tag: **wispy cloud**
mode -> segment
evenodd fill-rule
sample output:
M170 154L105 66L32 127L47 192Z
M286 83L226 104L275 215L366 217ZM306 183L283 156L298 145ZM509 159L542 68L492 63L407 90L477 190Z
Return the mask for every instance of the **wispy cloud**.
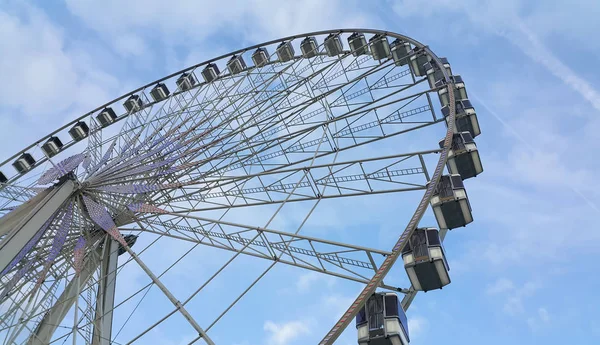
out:
M267 334L267 345L289 345L300 336L310 334L310 329L308 321L297 321L281 322L277 323L272 321L266 321L264 325L264 329Z
M544 45L536 34L521 20L515 18L513 21L513 31L502 32L502 35L521 49L529 57L543 66L551 73L589 102L596 110L600 111L600 93L559 59Z
M600 93L587 81L581 77L559 59L542 41L535 32L528 27L519 15L519 11L526 5L526 1L516 0L497 2L486 2L475 0L459 0L455 1L443 0L428 1L428 6L422 6L419 1L411 0L401 0L395 2L394 9L401 16L419 15L428 17L435 13L450 10L465 14L469 20L479 28L503 37L513 44L534 61L542 65L549 72L556 77L590 103L595 109L600 111Z

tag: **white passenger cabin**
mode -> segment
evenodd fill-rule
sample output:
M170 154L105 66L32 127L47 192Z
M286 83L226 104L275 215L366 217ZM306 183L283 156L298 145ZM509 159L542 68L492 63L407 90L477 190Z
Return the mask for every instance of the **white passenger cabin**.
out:
M402 255L406 272L413 288L418 291L428 291L442 288L450 283L449 268L441 241L439 235L438 230L434 228L417 228L409 239L403 250Z
M294 49L291 43L292 42L285 41L287 42L283 42L276 48L276 53L280 62L286 62L290 61L294 58L295 54Z
M55 136L52 136L41 147L44 152L48 157L52 157L57 154L59 153L63 146L63 144L59 138Z
M451 229L465 226L473 221L472 213L469 201L460 175L456 174L441 176L433 196L430 201L432 207L437 221L441 229Z
M463 180L474 177L483 172L483 169L479 153L476 145L470 132L465 131L460 133L454 133L451 148L448 153L447 162L447 169L452 174L459 174ZM439 143L441 148L443 146L444 140Z
M316 56L318 52L318 44L316 38L312 36L304 38L300 45L301 50L303 58L310 58Z
M332 33L325 38L324 43L325 49L328 55L328 56L333 57L339 55L343 52L343 46L342 41L339 34L334 34Z
M217 65L213 63L209 63L202 71L201 73L204 79L207 83L211 82L217 78L220 73L220 71Z
M269 61L269 56L268 51L264 48L260 47L262 48L257 48L255 52L253 53L252 58L253 62L256 67L262 67L268 63Z
M163 83L158 83L150 92L151 97L152 97L155 102L159 102L167 98L170 94L170 92L167 86Z
M87 124L82 121L78 121L69 131L69 133L73 140L76 142L81 140L88 136L89 132L89 128Z
M390 55L390 48L388 40L385 35L375 34L369 41L369 45L372 55L375 60L380 60L387 59Z
M363 33L355 32L348 37L348 42L353 55L356 57L361 55L365 55L369 54L369 46Z
M227 67L231 74L234 75L240 73L247 68L246 64L242 56L240 55L233 55L227 64Z
M35 159L28 153L24 153L12 164L15 169L20 173L22 174L32 169L35 164Z
M359 345L408 345L410 340L409 338L408 321L405 313L400 304L398 297L395 293L387 292L385 293L376 293L369 297L359 312L356 317L356 323Z

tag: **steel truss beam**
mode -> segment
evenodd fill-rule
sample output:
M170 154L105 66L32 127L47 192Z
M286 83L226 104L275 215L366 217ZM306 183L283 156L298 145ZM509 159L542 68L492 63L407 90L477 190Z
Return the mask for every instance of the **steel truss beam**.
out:
M0 234L10 232L0 243L0 271L4 270L25 246L37 233L43 226L59 209L75 190L76 186L74 182L68 179L64 183L48 192L43 198L34 201L34 206L30 212L23 216L18 223L8 220L0 227ZM11 230L8 226L13 226ZM5 217L10 217L10 214Z
M363 283L368 282L371 272L377 270L381 257L386 257L390 252L332 241L265 228L261 228L219 220L208 219L189 215L181 217L198 222L197 226L186 226L167 221L162 221L155 219L139 220L149 225L143 229L127 229L152 233L256 257L353 281ZM407 289L381 284L382 288L406 293ZM205 230L212 226L222 231Z
M80 292L84 290L87 283L91 279L101 263L102 249L96 249L88 254L84 261L83 268L80 274L71 280L61 295L47 312L44 316L27 343L29 345L44 345L49 344L54 333L75 303L79 296Z
M92 345L110 345L112 332L113 311L114 307L117 274L119 247L119 243L110 236L106 236L104 241L102 258L101 262L100 279L98 286L98 290L96 304L96 314L94 322L93 338Z

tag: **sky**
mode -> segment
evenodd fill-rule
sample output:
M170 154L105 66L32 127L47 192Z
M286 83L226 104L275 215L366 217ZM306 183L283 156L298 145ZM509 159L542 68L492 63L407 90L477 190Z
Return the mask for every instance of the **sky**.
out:
M0 160L5 158L70 120L128 91L190 65L227 52L284 36L319 30L352 27L374 28L405 34L427 44L434 52L449 59L454 72L463 76L476 109L483 134L476 138L485 170L484 174L468 181L467 190L473 208L474 224L450 232L445 245L450 262L452 283L442 290L418 295L407 313L413 344L596 344L600 342L600 276L596 273L600 239L596 221L600 215L600 190L597 183L600 118L600 73L595 62L600 59L599 24L600 2L577 0L566 1L528 0L479 1L471 0L397 0L363 1L345 0L249 1L137 0L128 2L75 0L44 2L0 0L0 129ZM213 339L219 344L244 345L285 345L317 343L362 287L290 267L277 267L238 305L234 315L215 328ZM381 202L353 215L340 203L328 203L311 235L361 244L365 236L374 236L378 248L389 250L405 224L394 224L394 206ZM222 295L237 292L270 263L246 258L240 261L206 292L214 295L191 305L190 310L222 310L226 305ZM184 282L192 276L206 274L223 253L203 248L173 273L175 281ZM151 333L152 340L167 344L187 344L195 335L177 315ZM131 271L118 282L119 292L134 291L145 279ZM153 289L148 296L158 302L148 313L169 309L159 291ZM352 325L338 343L356 344ZM195 288L182 284L173 289L184 295ZM166 242L161 253L169 257L169 246L178 244ZM390 273L404 275L401 266Z

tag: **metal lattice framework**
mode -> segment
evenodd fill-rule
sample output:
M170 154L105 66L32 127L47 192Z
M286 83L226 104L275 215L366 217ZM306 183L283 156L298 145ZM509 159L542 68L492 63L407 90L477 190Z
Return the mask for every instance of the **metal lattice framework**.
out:
M106 104L48 134L0 164L0 172L9 173L0 188L0 338L6 344L81 343L85 344L134 343L177 313L182 315L201 340L214 345L209 330L235 312L234 305L277 263L364 285L364 290L320 344L332 344L346 328L366 298L378 288L404 293L403 306L406 310L417 292L409 286L383 281L422 218L446 164L454 130L454 83L446 68L441 68L441 83L434 87L406 62L387 55L380 58L358 52L371 44L352 50L344 43L338 51L323 44L325 37L347 37L353 33L386 40L408 42L415 53L423 53L440 66L444 63L423 44L402 35L374 30L346 29L311 33L279 39L230 53L191 67L144 86ZM399 202L410 195L423 195L415 209L406 211L409 217L396 221L407 226L390 250L339 242L302 234L318 205L344 198L368 200L390 194ZM141 255L165 241L175 241L232 253L190 296L176 296L162 279L186 253L160 273ZM233 262L245 259L271 261L270 265L211 321L202 325L187 305ZM117 338L129 320L115 325L115 316L129 300L139 299L141 304L150 288L157 288L172 304L172 309L151 323L127 333L128 339ZM117 276L133 265L149 279L146 285L115 302ZM290 208L299 221L296 227L281 229L277 220ZM448 89L449 113L442 116L436 101L440 89ZM298 48L307 37L316 37L314 49L307 51ZM63 141L55 151L43 145L57 137ZM70 133L83 121L86 125L79 137ZM264 62L253 58L259 47L266 57ZM9 165L21 159L19 172ZM22 158L29 153L34 162Z

